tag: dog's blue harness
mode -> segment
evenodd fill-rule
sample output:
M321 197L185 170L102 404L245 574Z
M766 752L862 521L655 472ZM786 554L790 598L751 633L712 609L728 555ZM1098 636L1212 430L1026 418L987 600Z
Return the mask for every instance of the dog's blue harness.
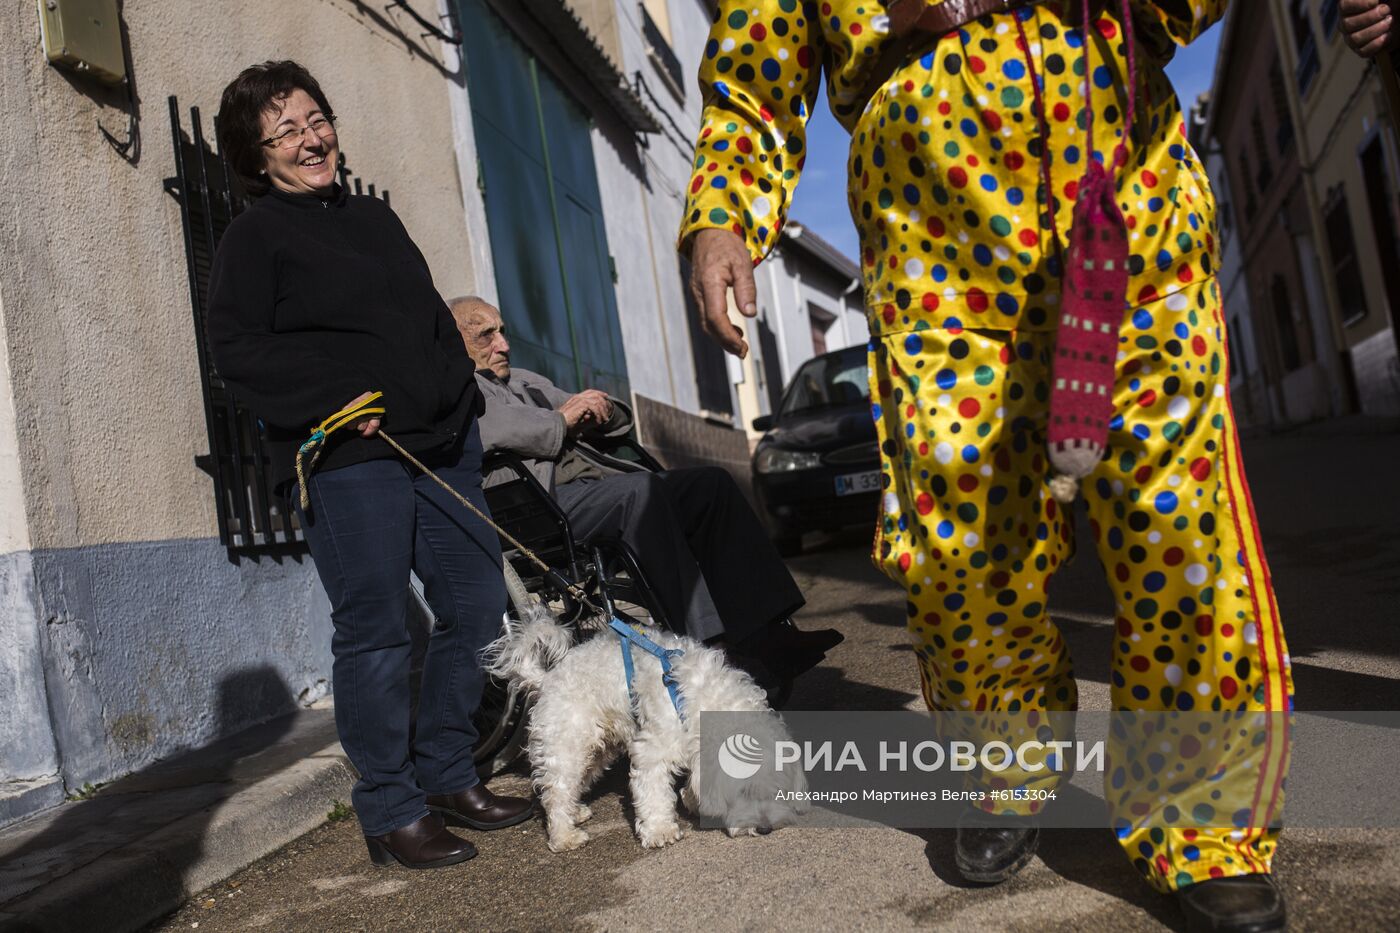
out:
M614 617L608 624L620 638L620 645L629 696L635 705L636 696L633 684L634 676L634 665L631 649L634 644L656 657L661 665L663 683L666 687L673 705L679 718L684 722L683 704L679 693L678 684L672 668L672 659L683 656L684 651L680 649L664 649L629 625Z

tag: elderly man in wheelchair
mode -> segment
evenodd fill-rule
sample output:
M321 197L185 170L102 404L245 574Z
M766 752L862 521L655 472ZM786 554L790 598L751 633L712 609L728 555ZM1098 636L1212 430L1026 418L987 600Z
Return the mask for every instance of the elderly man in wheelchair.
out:
M498 521L530 547L531 536L555 555L549 562L576 580L589 575L607 603L620 596L645 607L655 623L717 646L769 691L816 666L843 637L834 630L802 632L790 620L804 598L731 475L717 467L666 470L630 440L633 419L628 405L595 389L569 394L539 374L510 367L510 347L500 312L481 298L465 297L449 303L477 371L478 386L486 399L486 412L479 420L486 459L488 498ZM513 496L499 490L503 482L515 487Z

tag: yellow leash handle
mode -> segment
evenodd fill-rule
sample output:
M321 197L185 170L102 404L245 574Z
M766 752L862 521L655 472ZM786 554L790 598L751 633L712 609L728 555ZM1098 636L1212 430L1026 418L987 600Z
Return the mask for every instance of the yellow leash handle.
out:
M296 456L296 469L301 507L304 511L310 508L309 494L305 476L314 469L327 437L336 430L365 419L384 415L387 409L381 404L375 405L384 396L380 390L369 394L363 401L335 412L319 424L312 432L308 440L301 445ZM304 457L310 453L310 463L304 465Z

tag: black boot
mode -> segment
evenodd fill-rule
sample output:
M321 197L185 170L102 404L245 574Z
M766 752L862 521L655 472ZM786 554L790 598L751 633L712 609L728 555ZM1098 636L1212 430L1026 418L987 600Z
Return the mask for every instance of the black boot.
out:
M1177 896L1187 920L1187 929L1193 933L1260 933L1285 929L1286 915L1283 894L1269 874L1247 874L1203 881L1178 889Z
M955 858L958 869L966 880L986 884L998 883L1007 880L1033 859L1038 843L1039 831L1036 819L1029 817L992 815L976 809L964 813L957 828Z
M739 652L759 659L764 665L781 679L795 678L817 666L825 658L826 652L844 640L844 635L833 629L806 631L798 629L790 618L773 622L748 638L738 646Z

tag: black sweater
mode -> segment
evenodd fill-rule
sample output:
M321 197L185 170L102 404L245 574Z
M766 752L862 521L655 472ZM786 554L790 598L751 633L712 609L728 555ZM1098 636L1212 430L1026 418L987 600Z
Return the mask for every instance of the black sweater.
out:
M472 363L448 309L435 288L426 261L391 208L376 197L350 196L338 185L330 198L271 191L232 221L218 247L211 272L208 320L209 343L216 369L241 402L264 422L277 486L293 478L295 451L317 424L367 391L383 391L386 411L382 427L409 451L429 455L450 449L481 409ZM382 439L361 437L351 426L332 433L316 470L321 471L397 455Z

